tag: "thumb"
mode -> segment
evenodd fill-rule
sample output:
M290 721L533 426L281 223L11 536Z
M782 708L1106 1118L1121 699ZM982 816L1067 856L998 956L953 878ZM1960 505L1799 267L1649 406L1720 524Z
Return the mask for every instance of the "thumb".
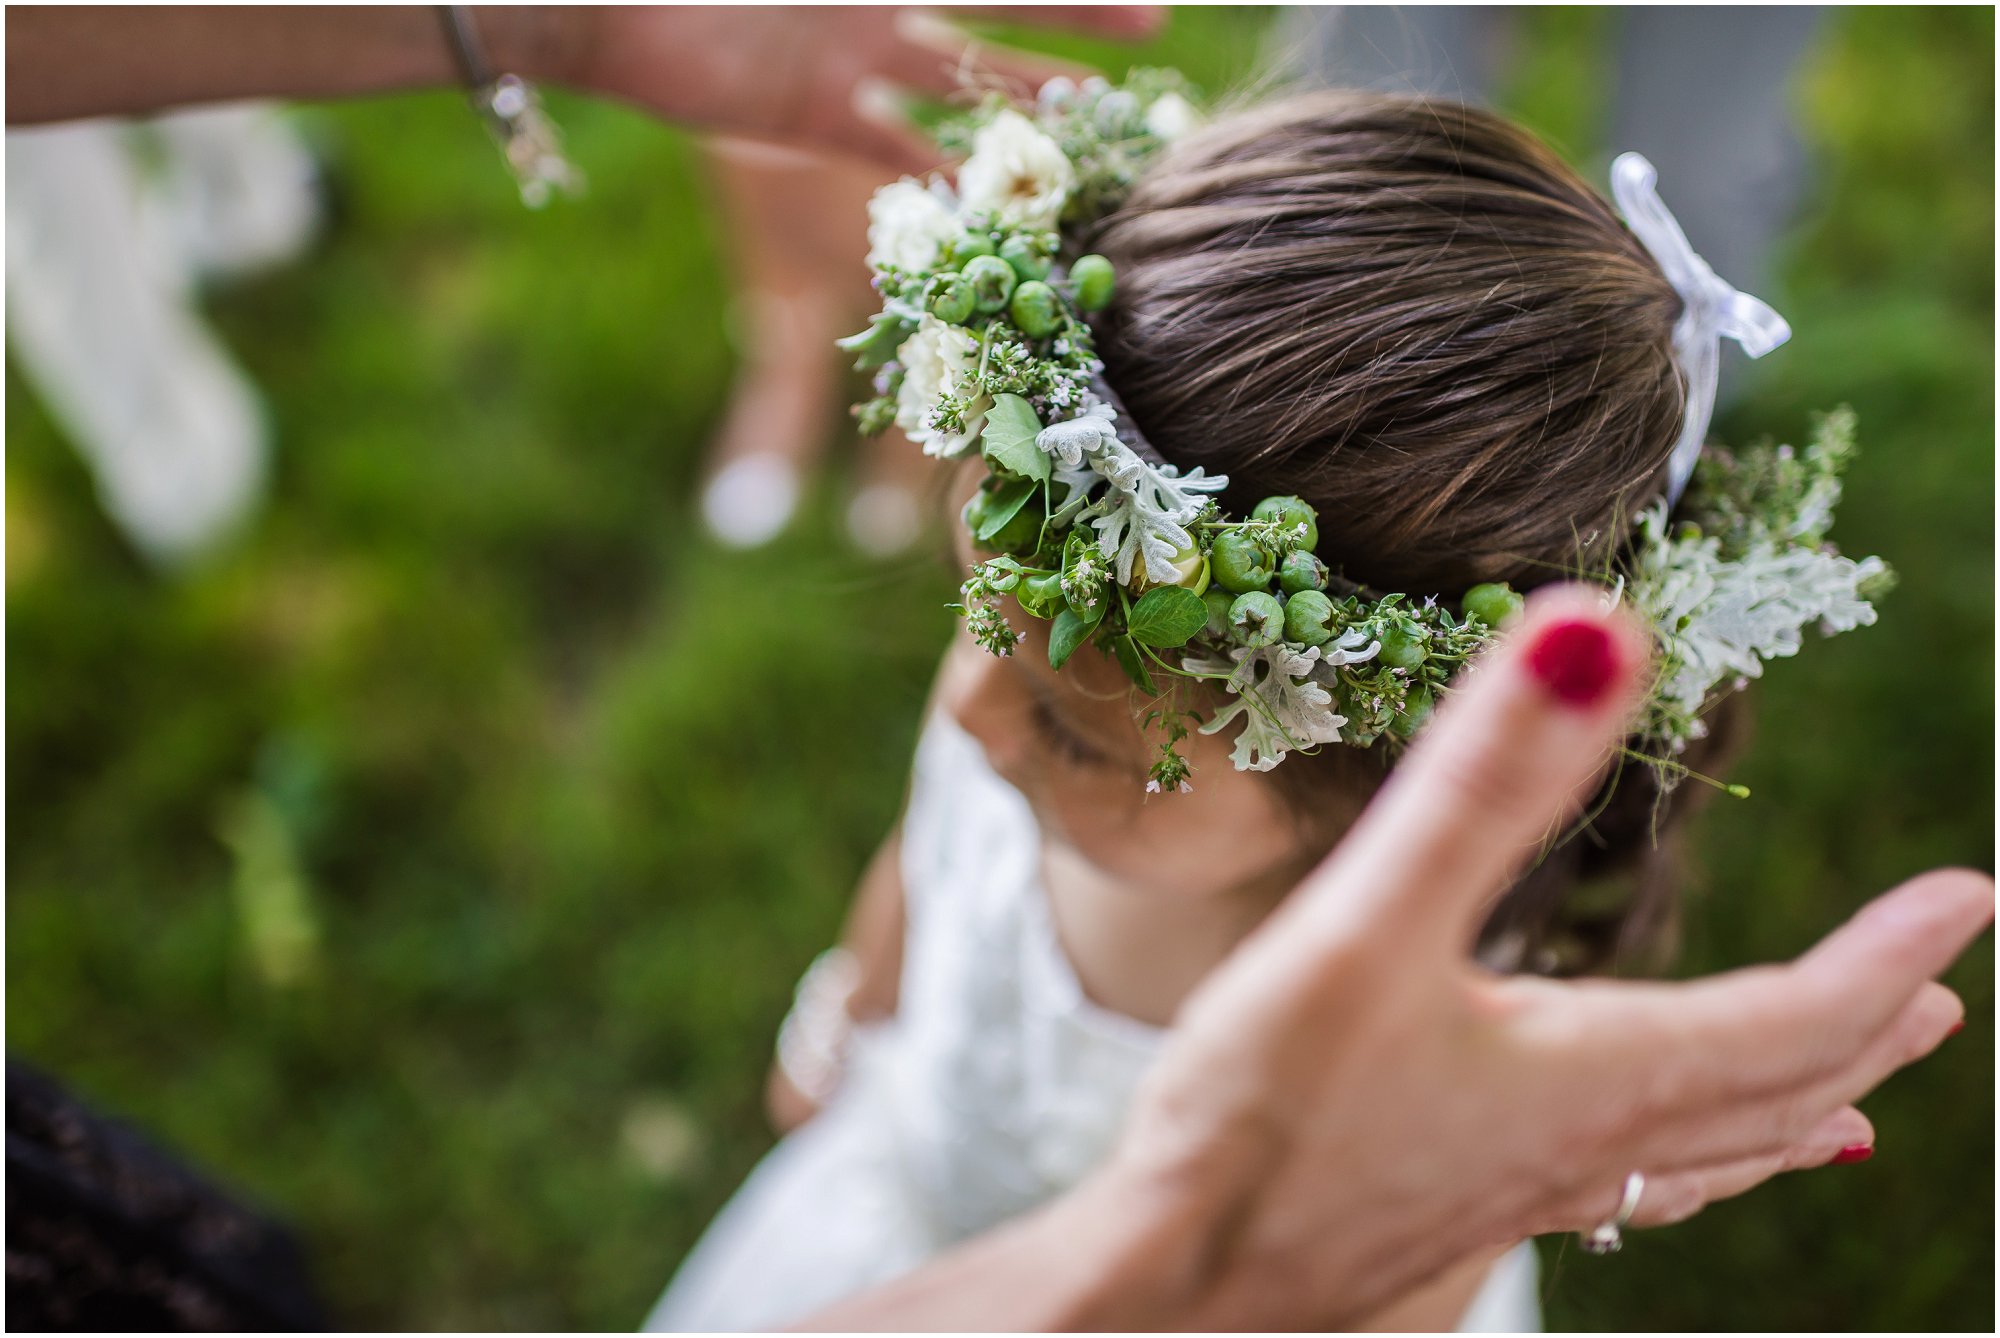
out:
M1306 916L1334 919L1348 930L1356 917L1436 936L1453 953L1463 952L1487 906L1536 850L1582 805L1626 730L1650 674L1651 638L1631 611L1607 607L1601 590L1567 584L1535 593L1521 622L1470 669L1343 842L1309 878L1296 899Z

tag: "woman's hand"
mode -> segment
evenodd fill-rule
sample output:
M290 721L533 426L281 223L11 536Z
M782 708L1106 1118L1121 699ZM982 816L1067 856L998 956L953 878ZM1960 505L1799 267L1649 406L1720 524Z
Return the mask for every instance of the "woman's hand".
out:
M962 90L967 81L1001 78L1028 92L1053 75L1077 72L1069 65L978 43L928 10L914 7L720 7L588 7L566 12L577 28L550 45L560 65L542 72L588 91L623 99L690 126L871 159L895 172L919 173L938 164L937 150L902 119L897 94L943 97ZM1148 35L1160 24L1160 10L1149 6L1055 6L991 11L1012 21L1127 38Z
M1932 872L1881 899L1799 961L1679 985L1495 977L1468 957L1486 909L1534 850L1574 817L1628 723L1649 657L1644 634L1628 615L1603 612L1598 595L1569 588L1535 599L1522 629L1477 670L1350 835L1298 893L1189 1002L1110 1178L1137 1181L1185 1227L1177 1245L1190 1307L1176 1321L1232 1328L1340 1322L1396 1295L1470 1249L1546 1231L1587 1229L1613 1215L1628 1171L1647 1176L1634 1226L1666 1224L1785 1170L1821 1165L1873 1135L1852 1102L1939 1043L1961 1020L1960 1001L1932 980L1991 919L1992 882L1973 872Z
M1469 960L1485 910L1540 844L1572 820L1628 725L1649 659L1645 636L1628 613L1603 611L1598 594L1571 587L1536 596L1521 627L1470 676L1340 847L1188 1001L1112 1163L1075 1193L885 1289L817 1318L828 1327L1348 1328L1472 1252L1543 1231L1588 1229L1614 1215L1630 1170L1647 1176L1634 1227L1669 1223L1784 1170L1824 1164L1873 1133L1851 1103L1940 1042L1960 1021L1960 1001L1933 980L1992 919L1992 880L1970 871L1930 872L1878 900L1800 960L1677 985L1498 978Z
M964 79L1009 80L1025 91L1072 66L974 42L928 11L910 7L477 6L472 27L493 68L623 100L696 129L737 134L870 159L892 172L920 172L938 163L935 150L902 120L897 92L941 97L961 90ZM27 6L8 14L7 117L10 124L152 112L187 103L246 97L331 97L455 83L460 77L438 14L432 6L326 7L254 6ZM989 11L1010 20L1129 39L1158 28L1162 11L1154 6L1045 6Z

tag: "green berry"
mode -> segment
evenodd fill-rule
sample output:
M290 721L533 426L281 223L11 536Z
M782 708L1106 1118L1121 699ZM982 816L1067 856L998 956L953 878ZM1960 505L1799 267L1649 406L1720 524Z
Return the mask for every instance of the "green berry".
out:
M1051 262L1040 246L1025 235L1017 234L1008 238L998 251L999 258L1008 263L1020 280L1025 281L1046 279L1051 269Z
M1391 726L1392 732L1404 740L1412 737L1429 719L1433 712L1434 700L1431 690L1427 685L1419 684L1410 688L1406 696L1404 710L1396 714Z
M1322 592L1315 590L1305 590L1290 595L1284 606L1284 628L1286 640L1310 646L1320 645L1332 638L1333 630L1329 623L1335 612L1333 602Z
M1320 559L1308 551L1300 550L1286 556L1279 567L1278 576L1281 589L1289 596L1306 591L1324 590L1328 582L1328 569Z
M1484 583L1473 587L1466 592L1462 600L1462 605L1466 613L1491 626L1498 626L1520 612L1525 604L1523 598L1505 583Z
M1215 540L1211 554L1211 571L1214 580L1231 590L1240 593L1266 590L1274 574L1274 560L1268 549L1242 530L1226 530Z
M956 325L963 325L973 316L976 304L972 286L960 277L953 277L930 300L929 311L940 320Z
M1061 326L1064 314L1060 298L1049 285L1038 280L1030 280L1016 286L1008 306L1009 314L1016 327L1033 339L1043 339L1055 333Z
M1288 533L1297 531L1300 526L1304 527L1303 535L1298 540L1297 547L1306 550L1316 549L1318 537L1316 510L1296 496L1275 496L1262 499L1251 512L1254 520L1279 522Z
M1230 627L1230 612L1237 595L1218 585L1212 585L1201 595L1208 612L1208 618L1204 628L1204 634L1211 639L1221 640L1226 638Z
M1143 575L1144 563L1139 564L1135 571L1137 592L1142 593L1163 584L1182 586L1201 596L1208 588L1210 583L1209 561L1196 543L1192 543L1175 554L1172 564L1177 574L1175 579L1165 582L1155 581Z
M977 311L984 314L995 314L1007 307L1016 285L1016 278L1013 269L996 256L989 255L972 258L961 270L961 278L972 286Z
M1283 637L1286 626L1285 613L1277 598L1265 591L1254 591L1239 596L1231 606L1229 618L1233 642L1253 649L1274 644Z
M1110 262L1102 255L1088 254L1081 257L1071 266L1070 273L1078 306L1085 312L1096 312L1108 306L1115 290L1115 271Z
M966 232L951 244L949 260L952 267L962 269L975 258L995 255L995 247L989 236L979 232Z
M1389 667L1410 670L1420 667L1428 658L1428 653L1420 637L1402 629L1390 629L1379 638L1380 648L1376 657L1378 662Z

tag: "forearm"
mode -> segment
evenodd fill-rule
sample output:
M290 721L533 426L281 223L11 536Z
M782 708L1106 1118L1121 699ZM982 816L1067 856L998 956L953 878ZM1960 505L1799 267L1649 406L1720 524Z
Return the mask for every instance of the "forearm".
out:
M857 1022L892 1016L897 1009L906 921L904 895L900 869L900 829L886 839L864 872L842 933L841 944L855 956L860 978L848 1007Z
M1185 1327L1192 1311L1187 1284L1197 1273L1200 1225L1177 1207L1157 1202L1127 1184L1099 1177L1044 1208L967 1243L898 1280L818 1313L798 1327L819 1330L1153 1331Z
M29 6L11 8L7 17L7 121L18 124L91 116L142 114L180 105L250 97L319 98L449 84L460 77L439 14L433 6L362 7L212 6ZM539 6L475 9L478 35L496 69L557 78L574 63L583 40L582 12Z

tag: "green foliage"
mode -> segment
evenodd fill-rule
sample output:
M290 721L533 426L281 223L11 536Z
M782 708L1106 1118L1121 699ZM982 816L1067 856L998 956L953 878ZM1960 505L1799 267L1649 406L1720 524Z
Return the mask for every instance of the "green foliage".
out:
M1147 591L1133 607L1128 617L1128 632L1135 641L1154 648L1177 648L1184 645L1202 629L1206 621L1206 610L1199 596L1184 587L1166 586Z
M704 544L689 499L730 378L720 246L689 145L622 109L551 99L593 195L528 215L460 97L440 92L312 113L340 186L337 228L309 262L216 299L220 330L268 396L280 446L271 502L227 553L176 580L146 573L101 518L89 480L18 381L8 383L8 1044L283 1211L306 1235L340 1323L361 1328L628 1329L768 1142L757 1100L772 1035L798 973L835 931L855 877L896 811L954 576L926 558L887 569L844 554L833 489L809 496L799 531L750 556ZM1819 184L1776 304L1800 332L1717 427L1726 441L1795 433L1803 409L1851 401L1868 433L1840 512L1850 549L1892 555L1904 578L1879 627L1772 668L1741 778L1759 793L1699 820L1685 970L1790 956L1877 890L1928 864L1992 865L1992 15L1968 9L1840 11L1803 87ZM1868 1164L1804 1173L1595 1261L1551 1240L1543 1294L1557 1329L1989 1329L1992 1324L1993 1028L1990 954L1949 974L1972 1014L1967 1032L1867 1103L1881 1150ZM1076 58L1180 65L1206 89L1230 88L1263 36L1258 12L1179 10L1170 35L1136 53L1082 37L1049 44ZM1588 107L1611 15L1534 12L1571 35L1533 56L1543 106Z
M1036 446L1035 439L1042 426L1032 409L1025 400L1014 394L1000 394L987 412L981 441L983 452L990 466L1022 478L1044 480L1050 476L1049 457Z

